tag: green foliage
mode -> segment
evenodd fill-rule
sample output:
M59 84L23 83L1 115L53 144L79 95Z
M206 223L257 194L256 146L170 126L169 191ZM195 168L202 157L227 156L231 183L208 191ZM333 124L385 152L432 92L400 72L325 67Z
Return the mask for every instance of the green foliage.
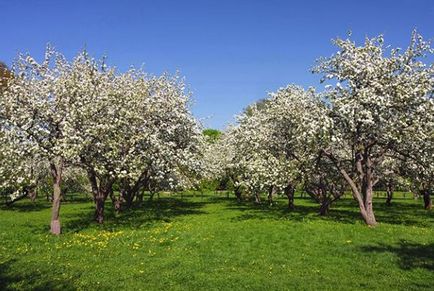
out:
M290 290L432 290L434 262L434 212L423 211L421 201L411 198L393 200L393 206L385 207L383 198L376 198L376 209L380 224L374 228L368 228L358 220L357 204L348 197L332 207L329 218L316 215L318 205L307 199L296 198L296 211L286 212L286 199L276 199L277 205L270 207L266 205L255 206L250 203L237 204L234 198L227 199L225 194L206 193L195 197L190 193L165 194L140 208L114 216L110 203L106 204L108 217L104 225L92 224L93 206L91 202L67 202L62 205L64 232L59 238L47 234L47 222L50 218L50 204L42 201L33 204L28 201L20 201L9 208L0 208L0 289L81 290L93 289L108 290L117 289L134 290Z
M202 191L214 191L233 190L234 186L232 181L226 176L225 176L220 179L202 179L199 186Z
M215 143L216 141L220 139L222 132L218 130L214 129L206 129L202 131L203 135L207 137L207 141L211 143Z
M202 179L199 186L201 191L214 191L218 190L219 182L217 179L204 179L203 181Z

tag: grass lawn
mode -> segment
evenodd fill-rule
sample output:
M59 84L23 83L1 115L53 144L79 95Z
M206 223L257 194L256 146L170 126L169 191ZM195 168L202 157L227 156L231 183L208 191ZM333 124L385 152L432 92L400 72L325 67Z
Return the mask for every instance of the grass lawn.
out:
M317 205L307 199L296 199L296 210L290 213L285 210L286 202L282 197L272 208L267 205L255 206L250 203L238 204L234 199L209 193L204 196L164 196L133 211L114 216L108 202L106 224L99 226L92 222L93 204L87 201L67 202L62 205L61 214L63 234L57 238L48 234L50 205L43 201L33 204L27 201L21 201L10 207L0 209L0 289L40 289L87 290L91 289L178 290L286 290L290 289L313 290L350 290L357 289L396 290L434 290L434 212L423 210L422 202L409 197L394 199L392 207L385 207L383 198L376 198L375 207L379 226L370 229L360 221L356 204L349 198L339 201L332 208L328 217L322 218L317 215Z

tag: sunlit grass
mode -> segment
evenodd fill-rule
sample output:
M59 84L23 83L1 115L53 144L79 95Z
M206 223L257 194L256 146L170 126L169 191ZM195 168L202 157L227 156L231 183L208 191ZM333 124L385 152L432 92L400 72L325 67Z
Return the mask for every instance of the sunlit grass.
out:
M27 201L21 201L10 208L1 208L0 213L0 289L123 289L232 290L236 289L271 290L306 289L316 290L331 289L345 290L356 289L432 289L434 285L434 213L423 210L422 202L408 197L394 200L391 207L385 207L383 198L377 198L375 205L379 226L370 229L360 221L355 202L348 198L337 202L330 212L330 216L325 218L317 216L318 206L307 199L296 199L297 209L293 212L286 211L284 198L278 199L276 205L270 207L266 204L255 206L250 203L237 204L234 198L227 199L225 194L166 196L144 204L141 208L115 216L107 203L107 222L101 226L92 222L93 206L91 202L69 202L61 206L63 233L59 238L47 234L50 211L49 204L41 201L33 205Z

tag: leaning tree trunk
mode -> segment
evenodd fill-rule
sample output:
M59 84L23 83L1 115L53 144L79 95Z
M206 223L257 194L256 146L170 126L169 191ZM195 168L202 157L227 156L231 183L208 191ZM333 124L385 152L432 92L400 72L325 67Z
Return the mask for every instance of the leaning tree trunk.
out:
M430 192L427 190L422 190L421 193L423 197L424 203L424 207L427 211L428 210L432 209L432 201L430 196Z
M294 205L294 198L295 188L292 184L288 184L284 189L284 193L287 197L288 201L288 209L290 210L294 210L295 206Z
M326 151L322 152L329 157L339 171L350 187L354 198L358 203L361 215L366 224L370 226L373 226L377 224L374 213L373 208L373 174L372 172L373 168L371 159L366 151L364 155L360 152L356 153L356 169L359 175L358 179L361 184L356 184L355 180L353 180L347 172L341 165L334 155ZM360 188L357 186L361 186Z
M372 199L373 193L372 189L368 189L364 191L365 193L364 197L359 197L361 196L355 197L355 198L359 205L360 213L365 223L370 226L374 226L377 224L375 216L373 209L373 203ZM355 195L353 191L353 196L357 196Z
M391 182L388 182L386 188L387 186L386 193L387 197L386 200L386 205L389 206L391 205L391 201L393 197L393 186Z
M361 214L366 224L370 226L373 226L377 224L373 208L373 182L372 163L370 157L365 156L366 163L364 177L363 176L362 193L362 205L359 201L359 205L361 212Z
M373 185L372 172L370 167L369 158L368 160L368 164L365 176L362 187L362 193L356 194L358 196L356 199L359 203L360 213L363 219L367 225L372 226L376 225L377 223L374 212L373 203L374 192Z
M61 186L63 166L63 162L61 160L58 165L51 163L50 166L51 173L53 180L53 192L52 207L52 211L50 227L50 231L52 234L59 235L61 232L61 226L59 216L60 216L61 196Z

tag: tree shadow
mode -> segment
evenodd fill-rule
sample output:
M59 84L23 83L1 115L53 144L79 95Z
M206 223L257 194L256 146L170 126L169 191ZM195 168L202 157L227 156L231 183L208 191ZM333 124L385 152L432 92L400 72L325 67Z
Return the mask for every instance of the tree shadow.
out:
M32 202L28 200L26 201L20 201L16 203L13 203L9 205L4 205L0 207L0 210L4 211L25 212L41 211L50 208L51 206L52 205L45 201L40 201Z
M297 198L295 201L296 205L294 210L289 210L285 202L277 200L279 202L271 206L266 202L259 204L255 204L251 202L246 202L238 203L233 199L220 199L225 203L227 209L241 212L241 214L231 220L238 221L253 219L257 219L292 220L298 222L309 220L317 220L332 221L349 224L354 224L361 221L361 216L356 202L352 199L348 198L339 200L334 203L327 216L319 216L319 205L314 203L310 198ZM388 206L382 201L375 201L374 205L374 209L378 223L383 223L399 225L417 226L428 227L434 225L434 212L425 211L422 206L415 203L410 199L396 201L392 206Z
M37 199L37 200L33 202L27 198L28 199L17 201L8 205L1 205L0 210L4 211L27 212L36 212L51 208L51 202L41 197ZM91 201L88 197L81 195L80 196L76 195L73 200L69 198L62 198L62 205L74 204L83 203Z
M288 209L286 205L282 203L270 206L266 203L259 204L247 203L239 203L232 201L227 203L227 209L241 211L241 214L236 217L232 218L232 221L240 221L252 219L281 220L289 220L297 222L302 222L310 220L329 220L338 221L344 223L354 224L360 217L359 213L351 210L341 209L338 211L331 210L328 216L321 216L318 214L319 210L319 206L313 204L311 205L300 204L295 206L293 210Z
M399 225L415 226L426 227L431 227L434 223L434 212L423 209L423 204L419 201L421 203L416 203L411 199L402 199L400 200L396 200L391 206L387 206L384 202L380 204L380 201L375 201L374 208L375 213L377 221L381 223L385 223Z
M26 290L76 290L72 281L66 279L58 280L54 281L47 273L38 272L34 272L28 269L24 270L24 272L20 274L13 270L13 264L17 262L16 258L7 261L0 264L0 290L18 290L16 289Z
M168 222L172 221L176 217L191 215L206 214L206 212L200 209L210 202L189 201L172 197L170 198L162 198L149 201L144 201L141 205L125 210L116 215L111 203L107 202L105 212L105 222L99 226L94 220L94 209L91 205L88 212L86 209L78 219L76 213L64 215L64 230L68 232L76 232L91 227L95 227L105 229L116 230L126 228L134 229L148 227L154 223L159 221Z
M398 257L398 263L400 268L404 270L411 270L417 268L421 268L426 269L430 271L434 271L434 243L428 244L424 244L408 242L401 240L397 246L382 244L372 246L364 246L360 249L365 252L370 252L381 253L388 252L394 254Z

